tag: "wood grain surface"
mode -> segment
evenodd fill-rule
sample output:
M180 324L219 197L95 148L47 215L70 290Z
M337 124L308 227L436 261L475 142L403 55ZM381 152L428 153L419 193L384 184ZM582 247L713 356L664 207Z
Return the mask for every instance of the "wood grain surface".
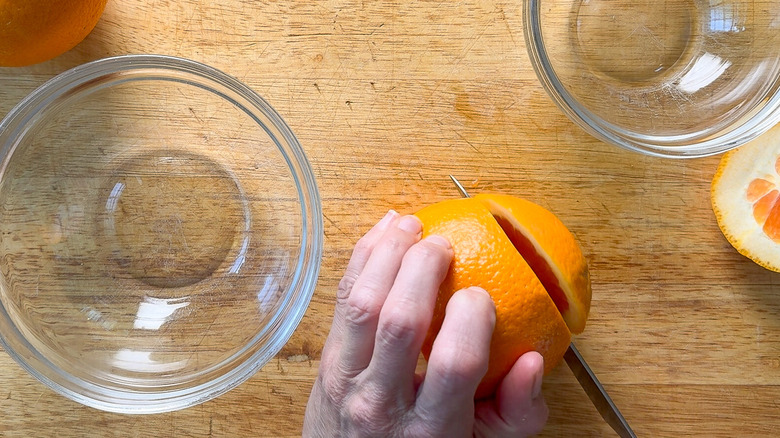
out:
M278 355L250 380L215 400L177 412L146 416L118 415L86 408L55 393L29 375L5 353L0 354L0 436L232 437L299 437L304 411L332 314L336 288L356 239L390 208L409 214L425 204L459 195L446 175L455 174L472 194L490 190L523 196L554 211L577 236L590 263L593 286L592 313L586 330L575 341L639 437L764 437L780 435L780 277L753 264L733 250L718 229L709 201L709 187L718 157L682 161L644 157L594 140L562 115L537 81L526 53L520 1L381 1L110 0L100 24L83 43L55 60L27 68L0 69L0 114L4 115L27 94L53 76L79 64L112 55L144 52L174 55L202 61L240 79L269 101L292 128L306 151L318 180L325 218L325 247L320 278L311 305L294 336ZM597 437L613 435L564 365L546 378L543 388L551 413L543 437Z

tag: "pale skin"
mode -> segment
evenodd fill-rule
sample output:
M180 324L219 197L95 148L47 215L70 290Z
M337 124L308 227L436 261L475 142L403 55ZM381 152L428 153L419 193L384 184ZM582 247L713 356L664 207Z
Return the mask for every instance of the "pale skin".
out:
M546 422L548 411L541 392L543 359L537 352L530 352L520 357L491 398L474 401L476 388L487 369L490 339L495 325L495 307L489 295L480 288L469 288L456 292L448 303L442 328L434 343L424 376L415 374L421 347L431 320L438 289L446 274L453 255L452 248L445 238L433 235L421 240L422 223L414 216L403 216L391 211L358 241L339 287L332 327L323 349L319 374L312 389L305 415L303 437L523 437L539 433Z

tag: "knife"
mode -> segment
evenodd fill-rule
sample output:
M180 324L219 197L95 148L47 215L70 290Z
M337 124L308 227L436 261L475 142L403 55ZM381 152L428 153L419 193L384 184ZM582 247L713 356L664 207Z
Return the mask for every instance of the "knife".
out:
M569 367L592 402L601 416L621 438L636 438L635 434L610 397L586 362L572 342L564 355L564 359Z
M565 353L563 358L599 413L603 418L617 434L620 438L636 438L635 434L610 397L602 385L575 346L572 342ZM453 175L449 176L463 197L468 198L470 196L462 185Z

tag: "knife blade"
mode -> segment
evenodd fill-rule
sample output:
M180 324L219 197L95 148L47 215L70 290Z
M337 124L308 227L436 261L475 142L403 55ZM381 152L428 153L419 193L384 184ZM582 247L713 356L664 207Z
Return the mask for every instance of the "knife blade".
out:
M593 372L572 342L564 355L564 359L593 404L602 417L621 438L636 438L635 434Z
M609 426L622 438L636 438L635 434L594 373L572 342L565 353L563 358L583 389L599 413ZM453 175L448 175L464 198L469 198L470 196L463 186Z

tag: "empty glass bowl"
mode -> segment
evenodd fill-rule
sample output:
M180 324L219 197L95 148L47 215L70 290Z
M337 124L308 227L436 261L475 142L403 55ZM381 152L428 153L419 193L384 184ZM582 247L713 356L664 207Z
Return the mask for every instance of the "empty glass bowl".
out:
M312 171L298 141L277 113L260 97L238 81L214 69L192 61L164 56L124 56L87 63L53 78L19 103L0 124L0 339L5 350L28 371L59 393L89 406L122 413L154 413L184 408L213 398L250 377L286 343L307 309L317 279L323 240L320 202Z
M524 25L528 50L536 73L547 91L566 115L597 138L625 148L657 156L692 157L719 153L735 147L763 133L780 120L780 50L780 1L772 0L524 0Z

